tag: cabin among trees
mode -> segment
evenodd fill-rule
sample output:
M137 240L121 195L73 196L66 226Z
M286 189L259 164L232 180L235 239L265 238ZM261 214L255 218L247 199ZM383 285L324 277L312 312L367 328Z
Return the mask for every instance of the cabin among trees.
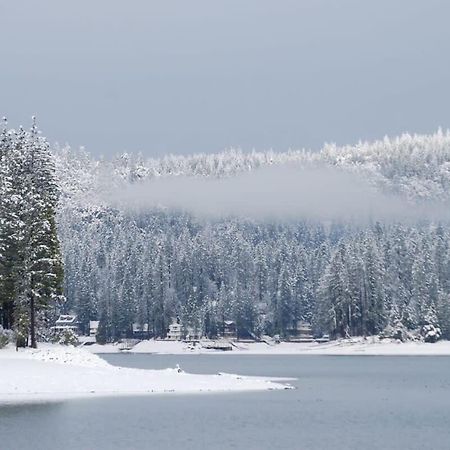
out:
M184 325L179 317L172 319L172 323L168 326L165 339L172 341L185 341L194 342L199 341L203 338L220 338L231 341L239 340L256 341L261 337L253 333L243 331L239 334L236 322L232 320L224 320L217 335L209 335L194 327ZM287 326L284 340L292 342L310 342L314 341L313 333L311 324L302 320L294 320ZM82 335L80 325L76 315L70 314L59 316L54 329L56 331L72 330L77 335ZM150 331L147 323L142 324L132 323L130 331L122 336L122 339L134 339L141 340L153 337ZM93 338L97 338L98 332L101 327L100 321L89 321L89 337Z
M152 336L150 336L148 323L141 324L137 323L133 323L132 326L132 337L135 339L147 339Z
M293 320L290 327L286 329L287 333L287 340L291 342L313 342L314 339L311 324L305 321L301 320Z
M223 320L222 325L219 329L217 335L210 335L203 333L200 329L190 326L185 326L179 317L172 319L172 323L168 326L165 339L172 341L181 341L183 340L192 342L199 341L203 338L220 338L233 341L238 340L244 340L253 341L258 340L261 337L249 331L242 330L239 334L236 322L232 320ZM312 342L314 339L311 324L305 321L299 320L293 320L286 330L285 340L292 342ZM150 331L147 323L143 324L133 323L131 326L131 331L122 337L130 339L148 339L153 337ZM70 328L77 334L82 334L77 320L75 315L63 315L58 319L57 324L58 330ZM100 325L100 321L89 321L89 336L93 338L97 336Z
M89 336L95 338L98 332L99 325L99 321L95 320L91 320L90 322L89 320Z
M52 329L54 333L59 333L67 331L73 332L77 336L80 332L80 324L76 315L67 314L65 315L60 315Z
M233 340L237 339L237 329L236 322L231 320L224 320L223 325L223 338Z
M180 322L176 321L169 325L166 338L169 340L176 341L181 341L183 336L182 333L182 326Z

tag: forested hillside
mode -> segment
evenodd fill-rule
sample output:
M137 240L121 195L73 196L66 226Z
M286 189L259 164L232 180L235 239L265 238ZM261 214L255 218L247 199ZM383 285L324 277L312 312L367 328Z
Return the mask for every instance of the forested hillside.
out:
M128 333L133 322L149 323L152 334L163 337L172 318L179 316L184 326L193 327L210 336L216 336L226 319L235 320L240 335L267 333L285 335L296 320L309 320L317 334L329 333L334 336L407 333L425 326L440 328L444 337L450 338L450 231L446 218L418 217L415 223L398 220L360 222L353 220L315 221L304 218L297 220L256 220L244 216L200 217L183 211L160 208L136 211L122 209L106 201L109 192L159 177L232 177L238 173L254 171L266 166L327 167L360 175L379 191L393 193L407 200L412 208L427 201L448 202L450 194L450 134L439 132L429 136L404 135L396 139L339 148L330 144L317 154L304 151L248 153L233 150L213 155L171 156L156 160L125 154L111 161L96 160L83 151L55 150L56 168L62 193L58 217L59 231L65 263L66 309L76 311L87 330L89 320L100 319L101 340L114 340Z

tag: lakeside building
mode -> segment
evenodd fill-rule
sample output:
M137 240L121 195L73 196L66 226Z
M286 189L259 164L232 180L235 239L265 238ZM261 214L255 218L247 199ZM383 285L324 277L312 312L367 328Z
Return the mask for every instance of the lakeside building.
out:
M93 320L89 321L89 336L95 338L98 332L99 325L99 321L91 321Z
M186 332L186 340L189 341L198 341L202 338L202 334L201 331L195 328L191 327L187 327Z
M169 325L169 327L167 333L167 338L168 340L177 341L181 341L182 339L182 327L181 322L180 324L178 320Z
M148 339L149 337L149 328L148 323L141 324L137 323L133 323L132 326L132 335L134 339Z
M236 340L237 338L237 329L236 324L234 321L230 320L224 320L223 325L223 337L227 339L231 339Z
M78 320L76 315L67 314L65 315L60 315L52 329L55 332L71 331L77 335L79 334L79 328L80 324Z
M313 342L314 340L311 324L305 321L301 320L294 320L291 325L287 330L287 339L292 342Z

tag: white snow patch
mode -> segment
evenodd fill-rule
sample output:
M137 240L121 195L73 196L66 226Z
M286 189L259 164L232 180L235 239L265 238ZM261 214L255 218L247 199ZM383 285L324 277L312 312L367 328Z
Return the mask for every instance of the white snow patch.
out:
M172 392L183 393L272 390L277 389L289 389L291 386L273 382L269 378L257 377L250 377L228 374L206 375L196 375L183 372L179 367L162 370L148 370L118 367L110 365L99 357L84 350L71 347L53 346L45 346L41 349L35 350L28 349L17 352L12 348L0 350L0 403L12 403L38 401L60 400L77 397L131 395L140 395L154 393L167 393Z

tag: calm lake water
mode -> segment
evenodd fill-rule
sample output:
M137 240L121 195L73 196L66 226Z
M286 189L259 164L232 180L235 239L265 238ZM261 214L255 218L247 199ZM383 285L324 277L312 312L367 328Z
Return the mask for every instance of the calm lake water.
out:
M59 403L0 407L0 450L31 449L95 450L132 449L179 449L183 450L248 449L262 450L271 449L345 450L354 449L450 449L450 357L287 356L197 355L143 355L121 354L103 356L112 364L143 368L157 368L174 367L178 362L185 371L200 373L230 372L252 375L295 377L297 390L231 394L169 395L75 400Z

